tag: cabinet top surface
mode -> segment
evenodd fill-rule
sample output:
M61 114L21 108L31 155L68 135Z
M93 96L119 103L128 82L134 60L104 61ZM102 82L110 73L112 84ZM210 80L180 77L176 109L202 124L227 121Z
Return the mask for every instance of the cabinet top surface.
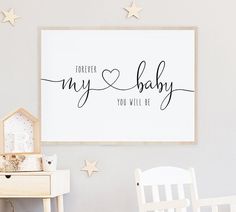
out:
M43 172L45 171L37 172L0 172L0 176L2 175L6 176L4 175L11 175L15 176L13 175L20 176L44 176L58 174L65 172L71 172L68 170L55 170L57 171L49 172Z

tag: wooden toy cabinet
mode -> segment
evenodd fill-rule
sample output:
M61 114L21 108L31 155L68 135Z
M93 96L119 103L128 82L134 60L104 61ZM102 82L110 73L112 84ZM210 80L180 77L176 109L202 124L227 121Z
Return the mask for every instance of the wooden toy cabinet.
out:
M69 170L60 170L53 172L11 172L13 173L5 172L7 173L0 172L0 198L40 198L43 200L44 212L51 212L51 198L57 198L57 204L58 212L64 212L63 199L63 194L69 193L70 189L70 174Z
M41 151L40 128L40 121L25 109L20 108L15 111L9 114L0 120L0 172L4 172L35 171L42 171L41 157Z
M3 118L0 122L0 154L5 154L24 153L39 154L41 153L40 130L40 124L39 120L26 110L20 107L19 109L9 114Z

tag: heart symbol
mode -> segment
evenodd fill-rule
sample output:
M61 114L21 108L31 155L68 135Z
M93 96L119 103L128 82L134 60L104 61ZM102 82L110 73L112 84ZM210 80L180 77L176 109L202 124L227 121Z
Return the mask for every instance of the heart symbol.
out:
M120 75L120 71L118 69L114 69L110 71L111 70L106 69L104 71L103 69L102 76L103 80L110 86L112 86L118 79Z

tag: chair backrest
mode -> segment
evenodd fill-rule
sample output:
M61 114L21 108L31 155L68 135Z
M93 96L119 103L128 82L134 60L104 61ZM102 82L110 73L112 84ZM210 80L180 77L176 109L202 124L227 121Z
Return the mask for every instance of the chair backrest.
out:
M165 196L165 200L168 201L173 200L173 185L177 187L178 198L176 198L180 200L186 198L185 193L184 184L188 184L190 188L190 193L192 202L196 202L194 200L198 199L198 196L196 184L194 169L185 169L174 167L157 167L142 172L139 168L135 172L136 187L140 212L145 212L142 206L147 203L145 193L145 186L150 186L152 193L152 198L153 202L160 202L160 186L164 186ZM173 212L175 209L168 209L168 212ZM181 212L186 212L186 208L181 210ZM154 212L164 212L159 210Z

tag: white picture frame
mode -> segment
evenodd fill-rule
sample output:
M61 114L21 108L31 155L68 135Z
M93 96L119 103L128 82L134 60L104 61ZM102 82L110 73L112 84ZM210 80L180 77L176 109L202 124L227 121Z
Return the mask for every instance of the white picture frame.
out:
M106 27L102 28L40 28L40 56L41 82L40 107L42 142L82 142L105 143L138 143L143 142L196 143L196 78L197 56L197 27L160 27L145 28Z

